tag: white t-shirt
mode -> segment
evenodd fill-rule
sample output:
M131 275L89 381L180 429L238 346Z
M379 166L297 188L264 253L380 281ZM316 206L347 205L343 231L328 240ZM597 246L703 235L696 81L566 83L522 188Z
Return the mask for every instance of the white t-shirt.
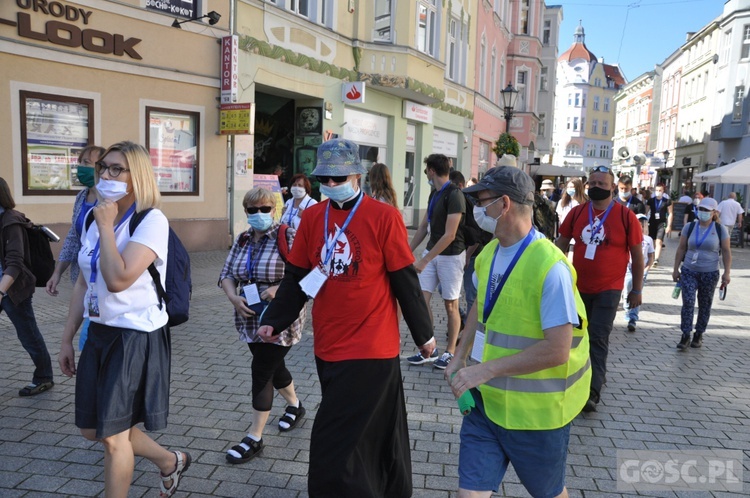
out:
M720 213L720 223L723 225L732 226L736 224L739 213L740 215L744 211L741 204L733 199L729 198L718 204L717 209Z
M283 214L280 220L282 224L286 224L295 229L298 229L301 219L302 212L310 206L317 204L317 201L308 195L306 195L301 201L299 207L294 209L293 204L294 200L293 198L286 201L284 205Z
M648 235L644 233L642 243L642 250L644 265L647 263L649 255L655 253L654 243L652 238ZM632 256L629 262L627 271L632 271Z
M127 290L114 293L109 291L100 271L97 272L96 282L91 284L91 255L99 238L99 232L96 222L92 222L89 228L82 235L82 248L78 255L78 262L84 279L87 284L87 289L84 301L84 316L94 322L109 326L125 328L147 332L156 330L164 326L169 321L165 304L159 309L160 303L152 277L146 269ZM129 228L129 218L121 223L115 233L116 246L121 254L129 242L136 242L149 248L158 256L154 263L160 275L163 287L165 286L166 264L168 249L169 225L167 219L159 209L152 209L139 224L131 238ZM89 303L93 285L97 297L100 317L89 317ZM101 258L96 265L100 266Z
M563 207L561 202L558 202L556 209L556 212L558 216L559 225L562 225L563 222L568 213L575 207L579 205L579 202L575 199L571 199L567 206Z

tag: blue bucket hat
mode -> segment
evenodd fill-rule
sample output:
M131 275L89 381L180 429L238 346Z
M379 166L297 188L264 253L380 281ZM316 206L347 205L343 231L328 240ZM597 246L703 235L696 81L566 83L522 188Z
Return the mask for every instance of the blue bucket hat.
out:
M317 154L317 163L312 175L315 176L347 176L355 174L366 174L367 170L361 163L358 145L350 140L342 139L333 139L323 143L318 147Z

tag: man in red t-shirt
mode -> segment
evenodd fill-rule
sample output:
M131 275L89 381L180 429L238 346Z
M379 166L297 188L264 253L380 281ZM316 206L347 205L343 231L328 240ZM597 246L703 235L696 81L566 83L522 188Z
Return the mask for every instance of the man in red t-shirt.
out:
M632 257L633 288L628 297L630 308L641 305L644 263L641 246L643 236L641 226L635 214L628 208L612 200L614 176L609 168L601 166L594 169L589 178L589 201L574 208L566 217L559 230L560 234L555 244L566 253L571 239L575 239L573 263L578 275L577 285L587 313L592 371L591 394L583 410L588 412L596 410L602 387L606 382L606 367L609 339L624 284L624 279L628 264Z
M258 333L267 342L278 341L278 333L291 325L309 296L314 298L312 310L315 354L322 395L311 434L308 491L309 497L354 496L374 496L405 497L412 495L410 445L399 357L400 343L397 303L421 353L429 357L435 346L429 312L421 291L404 224L399 210L364 195L357 184L366 170L361 164L357 145L347 140L335 139L320 145L317 154L317 165L313 173L321 183L321 193L330 199L307 209L297 232L282 282L275 297L264 313Z

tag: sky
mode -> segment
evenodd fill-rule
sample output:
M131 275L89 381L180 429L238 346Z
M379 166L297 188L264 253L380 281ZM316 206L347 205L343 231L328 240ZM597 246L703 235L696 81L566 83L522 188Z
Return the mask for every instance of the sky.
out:
M724 0L547 0L547 5L563 5L563 18L559 38L559 54L563 53L573 42L573 35L580 19L585 31L585 40L587 48L608 64L618 63L627 80L631 81L646 72L653 70L655 65L662 62L686 41L686 32L696 32L723 13Z

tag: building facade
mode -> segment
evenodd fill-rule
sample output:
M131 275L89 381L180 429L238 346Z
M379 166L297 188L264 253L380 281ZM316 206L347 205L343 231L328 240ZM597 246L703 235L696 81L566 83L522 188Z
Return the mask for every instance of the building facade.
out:
M554 153L552 142L552 133L554 121L554 115L556 94L557 66L560 26L563 20L563 8L559 5L546 6L544 14L541 39L542 43L542 49L541 54L542 66L540 70L538 93L538 119L536 149L536 154L541 163L551 164Z

